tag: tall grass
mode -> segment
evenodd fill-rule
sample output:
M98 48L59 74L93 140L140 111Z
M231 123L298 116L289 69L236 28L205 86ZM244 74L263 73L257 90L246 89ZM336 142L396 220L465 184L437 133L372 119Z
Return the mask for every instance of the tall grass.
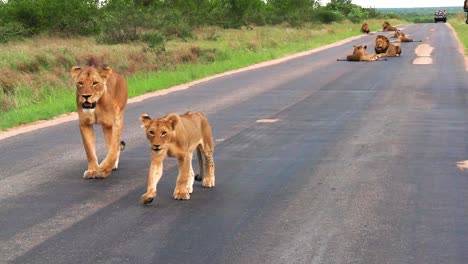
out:
M311 24L299 29L281 26L273 27L257 27L253 29L227 30L212 27L200 29L195 32L195 37L187 42L176 39L165 43L166 51L162 54L149 51L145 43L135 43L123 45L98 45L93 38L62 39L43 37L38 37L21 42L0 45L0 129L4 130L14 126L52 117L75 110L75 96L73 83L69 75L70 68L75 65L107 63L116 71L124 75L128 80L130 97L184 83L211 75L265 61L328 44L352 36L360 34L360 24L336 23L328 25ZM382 20L373 20L368 22L372 30L379 30Z

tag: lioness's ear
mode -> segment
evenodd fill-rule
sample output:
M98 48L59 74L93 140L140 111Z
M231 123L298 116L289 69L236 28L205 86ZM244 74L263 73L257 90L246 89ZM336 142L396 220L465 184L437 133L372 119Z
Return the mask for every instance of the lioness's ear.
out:
M73 66L71 69L71 73L72 77L77 78L77 77L81 71L82 70L81 67L77 66Z
M364 49L367 49L367 45L366 46L365 44Z
M148 116L149 115L145 113L141 115L140 118L139 118L142 123L143 123L141 127L146 127L144 128L148 127L151 121L151 118Z
M103 70L100 71L99 74L100 75L102 79L106 80L112 73L112 69L107 65L105 65L103 69Z
M171 125L172 130L174 130L178 123L180 118L179 115L175 114L171 114L169 115L165 118Z

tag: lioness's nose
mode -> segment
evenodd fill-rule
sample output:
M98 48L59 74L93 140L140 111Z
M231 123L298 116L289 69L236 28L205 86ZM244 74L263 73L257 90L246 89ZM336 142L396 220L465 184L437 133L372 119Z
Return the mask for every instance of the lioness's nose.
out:
M90 97L92 96L90 95L82 95L82 98L83 96L86 100Z
M153 145L154 150L155 149L159 149L160 147L160 145Z

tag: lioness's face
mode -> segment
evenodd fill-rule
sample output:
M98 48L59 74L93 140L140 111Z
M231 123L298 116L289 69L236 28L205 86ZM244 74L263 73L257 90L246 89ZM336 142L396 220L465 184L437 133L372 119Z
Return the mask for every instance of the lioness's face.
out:
M76 79L77 97L77 103L79 108L86 112L93 112L99 100L104 93L106 89L106 81L108 77L112 74L112 70L109 68L105 68L104 70L100 71L93 67L89 67L81 68L76 66L71 69L72 76Z
M143 124L142 126L145 130L147 139L148 139L151 150L156 154L163 153L164 149L165 151L171 143L175 135L175 127L177 123L177 119L174 119L170 116L162 118L155 119L151 119L147 114L143 114L140 118Z

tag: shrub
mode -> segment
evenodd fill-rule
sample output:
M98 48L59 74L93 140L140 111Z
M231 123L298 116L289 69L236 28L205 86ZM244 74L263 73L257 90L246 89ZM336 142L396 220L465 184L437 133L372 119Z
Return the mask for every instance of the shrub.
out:
M140 37L142 41L147 43L147 50L151 52L155 52L156 54L160 54L166 51L165 45L166 41L165 37L162 33L158 32L151 32L145 34Z
M326 24L330 24L333 22L337 22L342 20L344 16L339 13L338 12L325 9L322 8L314 12L313 15L314 19Z
M30 30L26 29L23 24L16 22L8 22L10 23L0 24L0 42L4 43L13 40L22 38L27 36L31 34Z

